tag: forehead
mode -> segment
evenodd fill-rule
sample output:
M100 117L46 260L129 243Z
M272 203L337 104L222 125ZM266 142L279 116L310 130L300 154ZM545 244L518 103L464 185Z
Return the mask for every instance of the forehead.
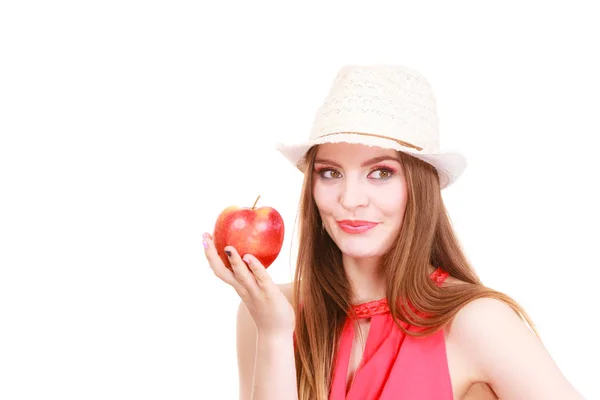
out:
M360 144L340 143L327 143L319 146L316 155L316 159L325 159L330 161L343 162L355 162L359 163L363 161L377 157L388 156L393 157L397 157L397 151L393 149L386 149L375 146L369 146Z

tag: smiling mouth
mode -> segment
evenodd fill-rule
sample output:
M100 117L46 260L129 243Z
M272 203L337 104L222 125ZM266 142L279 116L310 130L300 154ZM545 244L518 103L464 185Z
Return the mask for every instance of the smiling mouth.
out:
M343 232L350 234L360 234L366 232L376 226L379 223L369 221L351 220L341 220L337 221L338 225Z

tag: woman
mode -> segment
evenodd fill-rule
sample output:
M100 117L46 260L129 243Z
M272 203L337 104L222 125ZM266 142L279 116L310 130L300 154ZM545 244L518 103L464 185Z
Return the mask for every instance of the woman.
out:
M459 153L440 153L435 102L430 85L420 74L410 68L390 66L348 66L340 69L326 100L317 113L309 142L279 146L280 152L305 174L299 212L300 234L295 279L288 285L275 285L257 259L250 254L240 254L231 246L216 250L210 235L204 233L205 254L216 275L235 288L241 299L237 323L240 399L364 400L377 399L545 399L577 399L582 398L567 381L541 343L526 312L508 296L483 286L467 261L454 234L442 200L441 190L452 184L463 172L467 163ZM233 269L225 268L217 251L226 251Z

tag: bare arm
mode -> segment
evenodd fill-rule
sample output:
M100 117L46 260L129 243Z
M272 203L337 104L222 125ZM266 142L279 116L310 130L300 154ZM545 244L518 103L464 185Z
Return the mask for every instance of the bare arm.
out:
M238 364L239 388L239 400L252 400L252 389L253 381L257 341L257 336L255 324L245 305L242 300L238 308L236 332L237 358Z
M239 305L237 320L237 346L239 381L239 400L294 399L298 399L296 384L296 373L293 349L293 340L292 335L259 335L253 320L243 302Z
M297 400L298 396L296 386L296 374L293 349L293 340L291 335L288 337L272 337L259 335L257 342L257 351L253 392L253 400Z
M293 335L295 324L295 314L293 308L281 287L274 283L264 267L257 258L250 254L240 255L234 247L225 245L224 252L229 259L231 269L227 268L220 257L210 234L204 233L203 240L205 254L210 266L217 277L234 288L240 297L242 302L239 307L236 330L240 386L240 398L256 400L297 400L295 364L293 349Z
M522 399L535 400L579 400L584 399L564 376L541 342L510 307L499 300L486 298L476 300L465 306L457 315L452 324L453 335L458 338L460 347L475 366L483 380L488 383L499 397L504 400Z

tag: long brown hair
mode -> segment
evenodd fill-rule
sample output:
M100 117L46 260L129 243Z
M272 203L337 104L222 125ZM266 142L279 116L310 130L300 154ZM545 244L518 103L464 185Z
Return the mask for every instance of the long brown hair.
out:
M525 320L537 335L534 325L522 307L508 296L484 286L467 260L455 235L442 198L437 172L434 167L412 156L399 152L406 179L408 195L403 223L394 245L382 260L380 272L385 276L387 301L390 305L391 316L400 328L409 335L422 336L430 334L446 326L464 305L477 298L490 297L504 301ZM299 400L326 400L329 394L333 364L336 354L336 348L344 322L351 310L351 288L343 268L341 251L322 227L322 221L312 195L314 158L318 149L315 145L306 155L304 167L305 174L298 213L299 231L298 252L293 291L293 306L296 313L296 335L295 357ZM438 287L429 277L430 266L440 267L463 283ZM419 328L416 330L406 330L399 321Z

